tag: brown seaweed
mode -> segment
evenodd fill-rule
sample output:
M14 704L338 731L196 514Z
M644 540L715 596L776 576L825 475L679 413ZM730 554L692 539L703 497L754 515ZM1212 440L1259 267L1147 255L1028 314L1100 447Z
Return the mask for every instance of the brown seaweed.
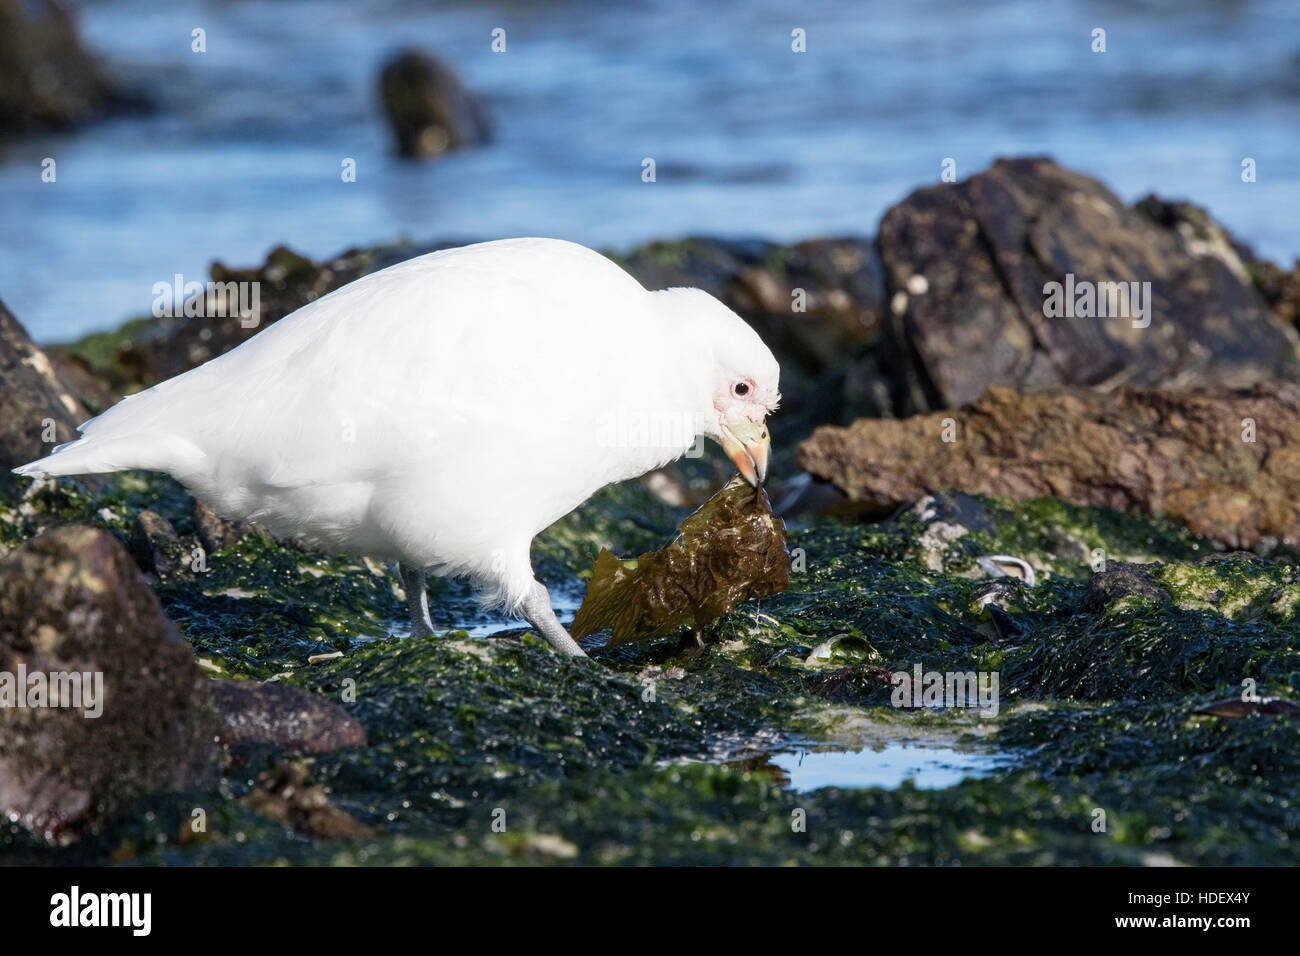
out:
M667 548L641 555L630 569L608 550L603 548L593 564L593 574L571 630L577 640L608 627L612 632L607 647L659 638L689 624L698 634L711 622L748 600L778 593L788 587L790 566L785 524L773 515L767 494L737 476L682 523L676 538Z

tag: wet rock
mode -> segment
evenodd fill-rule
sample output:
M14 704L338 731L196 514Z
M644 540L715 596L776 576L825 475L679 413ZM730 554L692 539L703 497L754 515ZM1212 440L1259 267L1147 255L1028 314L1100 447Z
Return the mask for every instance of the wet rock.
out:
M0 132L22 132L73 127L95 118L126 102L124 97L116 92L96 61L81 45L72 15L61 0L0 0Z
M1084 389L1057 389L1022 393L998 386L967 408L895 421L861 419L848 428L828 426L817 429L798 449L798 464L815 476L831 481L857 503L886 512L942 488L1022 499L1052 496L1071 503L1167 516L1183 521L1194 533L1240 548L1300 541L1300 388L1291 382L1262 383L1249 392L1192 393L1121 387L1108 394Z
M220 741L229 748L251 745L268 745L280 749L318 754L349 747L362 747L367 744L364 728L339 705L318 695L285 685L245 680L217 680L212 683L213 700L221 718Z
M1169 604L1172 600L1170 593L1155 582L1148 566L1118 562L1109 562L1106 571L1093 573L1083 600L1083 609L1095 613L1103 612L1107 606L1122 598L1135 597L1159 603Z
M199 788L214 782L217 763L214 736L218 726L207 679L197 667L191 647L180 639L126 550L108 533L80 526L65 526L33 539L0 560L0 672L15 675L24 669L31 687L34 675L81 674L81 706L0 707L0 810L47 839L63 841L96 826L137 797L156 791ZM72 683L66 683L59 699L77 703ZM84 691L100 692L93 707Z
M171 523L161 515L151 509L144 509L135 516L130 543L132 555L144 572L162 577L170 576L183 567L188 555Z
M229 520L221 517L202 501L195 498L192 516L199 541L207 554L211 554L237 543L249 534L267 534L256 525L246 522Z
M381 71L380 86L382 102L395 137L399 154L406 157L428 158L450 150L479 145L488 141L490 133L486 112L478 98L466 89L452 69L442 62L418 50L405 50L387 62Z
M90 416L57 374L43 350L36 346L10 311L0 301L0 485L11 482L10 469L49 453L56 444L75 438L75 427Z
M899 364L894 405L903 410L925 410L972 402L991 385L1088 385L1109 388L1118 383L1171 386L1194 384L1237 388L1294 373L1295 330L1274 318L1229 236L1202 213L1199 224L1185 207L1168 216L1157 199L1131 209L1096 180L1065 170L1047 158L1005 159L965 182L922 189L886 212L877 239L888 290L887 351ZM1150 324L1142 317L1046 317L1047 283L1068 283L1074 283L1150 282Z

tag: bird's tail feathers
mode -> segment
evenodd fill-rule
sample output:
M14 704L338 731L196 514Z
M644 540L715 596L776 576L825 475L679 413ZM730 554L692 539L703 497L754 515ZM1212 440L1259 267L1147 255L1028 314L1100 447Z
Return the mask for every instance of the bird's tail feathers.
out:
M203 453L189 441L173 435L137 433L112 437L88 435L56 447L50 455L14 469L15 474L36 478L86 474L102 474L136 469L166 471L176 475L183 474L203 457Z

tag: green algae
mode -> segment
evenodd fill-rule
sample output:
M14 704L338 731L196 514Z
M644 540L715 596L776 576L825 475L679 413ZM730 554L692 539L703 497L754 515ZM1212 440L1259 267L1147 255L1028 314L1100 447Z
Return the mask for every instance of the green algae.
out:
M1184 525L1164 517L1136 517L1108 509L1079 506L1050 497L1018 501L990 496L977 496L979 505L991 526L970 528L968 533L952 541L942 554L943 570L957 573L973 570L978 555L1011 554L1028 561L1039 573L1084 577L1107 562L1123 561L1143 564L1161 560L1192 561L1213 551L1211 544L1194 536ZM918 542L924 526L911 508L894 519L900 531L909 531ZM915 545L909 554L920 557L919 545Z
M425 640L387 637L403 612L392 573L369 562L309 554L254 536L208 557L209 570L157 582L166 609L213 671L281 679L339 702L366 726L370 746L307 758L313 780L375 835L356 844L308 838L239 805L268 756L234 762L216 793L163 796L126 815L116 831L55 852L0 834L6 856L129 863L765 864L1293 864L1300 831L1300 722L1264 715L1229 721L1191 714L1200 704L1241 693L1248 679L1262 695L1300 692L1296 568L1282 556L1220 555L1173 523L1044 501L1022 503L978 499L989 522L948 543L936 569L911 511L872 525L816 520L789 528L793 564L789 591L741 606L709 630L704 648L681 638L597 651L594 663L557 658L531 635L478 640L459 632ZM895 738L979 746L1013 758L988 775L943 789L788 790L760 768L735 763L796 742ZM572 587L601 547L632 554L665 544L684 514L631 483L607 489L537 539L534 564L553 592ZM98 522L124 536L134 509L148 504L188 534L184 492L153 478L131 480L94 495L46 493L42 516ZM891 671L999 671L1000 715L986 720L963 710L904 710L891 706ZM1131 595L1088 601L1096 548L1108 562L1143 561L1169 601ZM992 552L1029 560L1044 578L1036 585L982 576L974 560ZM435 616L469 596L448 582L430 586ZM209 831L196 839L184 827L194 806L206 808ZM1004 629L994 628L984 600L993 586ZM310 668L307 655L342 649L343 658ZM829 641L830 656L809 658Z
M120 350L158 326L154 317L145 316L131 319L115 329L90 333L70 343L47 346L46 351L53 355L73 355L83 360L92 372L109 381L126 381L131 379L136 371L125 367L121 364Z

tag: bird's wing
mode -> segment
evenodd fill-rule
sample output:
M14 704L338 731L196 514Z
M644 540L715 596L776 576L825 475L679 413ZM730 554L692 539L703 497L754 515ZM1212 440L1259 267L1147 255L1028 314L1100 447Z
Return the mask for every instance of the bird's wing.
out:
M84 444L139 447L141 460L127 467L158 468L186 480L279 488L374 481L404 468L430 468L453 459L480 470L505 464L511 446L526 456L585 442L601 402L652 406L663 366L673 360L648 311L649 294L616 265L598 254L569 242L528 239L484 243L420 257L355 281L292 314L225 355L120 403L83 427ZM547 434L525 431L527 422L544 422ZM487 438L512 435L513 445Z

